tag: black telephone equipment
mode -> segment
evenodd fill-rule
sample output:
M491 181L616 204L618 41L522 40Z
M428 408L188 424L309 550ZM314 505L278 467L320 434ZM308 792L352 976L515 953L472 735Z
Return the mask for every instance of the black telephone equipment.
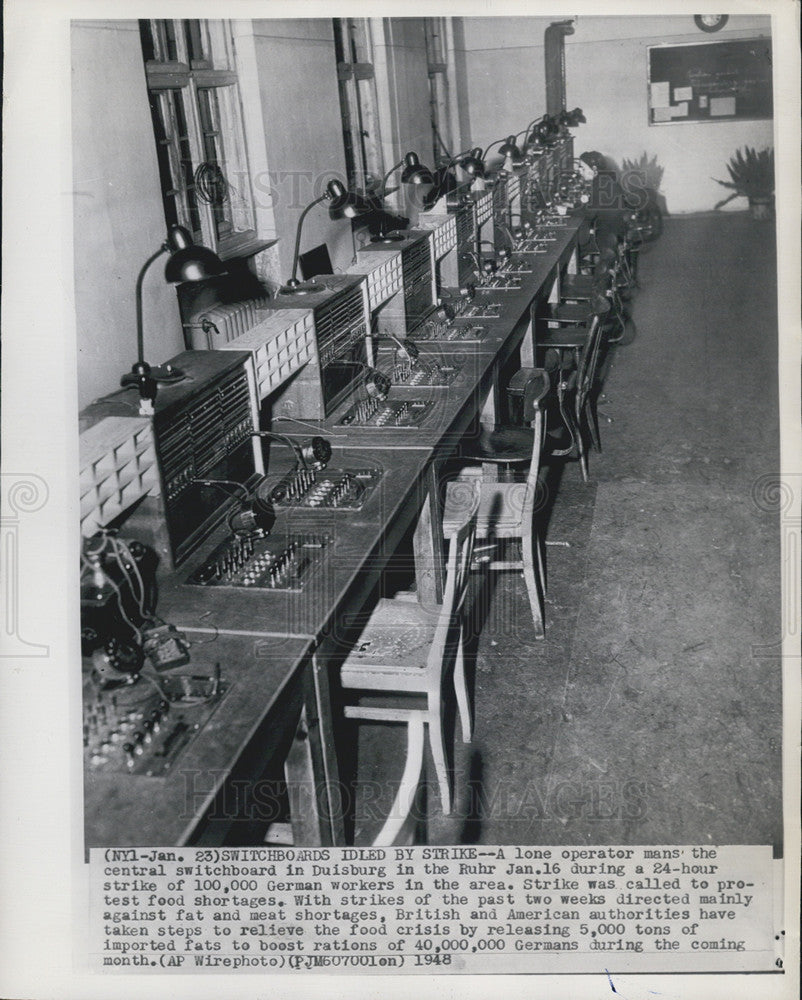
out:
M90 661L94 679L102 687L133 683L137 679L147 657L158 671L189 662L188 648L180 633L157 617L155 611L157 597L156 574L158 558L154 550L139 541L122 539L115 532L104 530L83 541L81 557L81 654Z

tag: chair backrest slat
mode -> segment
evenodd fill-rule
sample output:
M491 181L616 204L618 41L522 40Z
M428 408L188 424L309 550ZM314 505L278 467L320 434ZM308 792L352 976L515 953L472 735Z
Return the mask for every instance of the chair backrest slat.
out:
M446 576L443 599L435 630L435 636L427 659L427 669L436 676L443 671L446 648L452 628L459 623L468 583L476 529L476 519L480 496L480 485L478 479L454 481L448 484L446 490L446 504L452 517L455 512L465 512L458 527L449 533L446 566Z

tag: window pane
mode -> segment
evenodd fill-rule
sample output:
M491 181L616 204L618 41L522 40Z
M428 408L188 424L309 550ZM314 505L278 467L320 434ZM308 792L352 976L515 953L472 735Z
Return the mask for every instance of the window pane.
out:
M163 26L166 49L165 54L167 61L178 61L179 56L177 42L175 26L175 22L171 20L163 20L158 23Z
M141 21L138 26L145 63L188 62L191 69L179 85L150 65L152 91L149 95L160 183L166 223L186 226L196 241L218 248L235 234L252 230L254 225L252 198L239 119L240 111L237 89L228 72L217 77L213 70L212 53L220 51L219 61L226 64L230 42L230 29L227 21L209 22L203 20ZM231 176L242 190L231 184Z
M152 61L156 59L156 50L151 27L151 23L147 20L138 20L143 55L145 61Z
M219 108L216 90L209 88L198 88L198 105L201 133L205 162L202 166L198 195L211 204L217 233L219 238L230 232L232 227L230 221L228 205L229 196L227 179L225 173L226 165L221 137Z
M194 168L185 114L183 93L179 90L171 91L174 96L174 102L176 138L179 158L180 186L184 193L186 207L189 215L190 227L197 239L201 236L201 222L194 182Z
M167 135L162 117L160 102L158 95L150 94L150 106L155 138L160 182L163 196L165 213L165 220L168 227L182 223L176 201L177 191L174 185L170 162L170 141Z
M207 59L207 54L205 50L204 41L201 23L199 20L187 20L183 22L188 58L190 62L202 61Z

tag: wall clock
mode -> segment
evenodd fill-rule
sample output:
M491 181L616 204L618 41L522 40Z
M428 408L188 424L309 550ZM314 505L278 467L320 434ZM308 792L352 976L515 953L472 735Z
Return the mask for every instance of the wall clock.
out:
M695 15L694 20L696 25L701 31L709 33L715 32L723 28L730 17L727 15Z

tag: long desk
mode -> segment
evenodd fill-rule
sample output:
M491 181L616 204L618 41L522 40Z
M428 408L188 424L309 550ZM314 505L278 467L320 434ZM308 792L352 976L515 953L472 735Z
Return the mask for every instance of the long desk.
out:
M430 398L433 404L422 427L407 429L338 426L343 407L317 427L334 445L330 466L374 466L384 471L381 483L359 512L294 508L279 512L272 535L294 532L325 534L329 540L325 556L302 592L190 585L186 581L227 533L221 527L186 564L160 582L159 614L193 637L192 670L204 674L219 664L231 687L207 724L182 755L175 773L163 778L86 773L86 846L211 842L226 835L225 787L239 774L252 781L267 761L293 740L300 724L307 747L302 764L326 800L297 820L297 843L343 843L343 822L336 803L339 780L337 737L329 683L330 659L340 646L343 611L353 618L367 605L393 552L413 524L415 566L420 600L439 600L443 576L439 470L482 410L500 368L531 333L531 304L548 290L574 250L579 220L567 218L544 253L524 256L532 264L519 289L495 293L503 306L499 318L482 321L493 333L483 344L421 343L422 353L461 361L460 378L447 389L395 388L392 393Z

